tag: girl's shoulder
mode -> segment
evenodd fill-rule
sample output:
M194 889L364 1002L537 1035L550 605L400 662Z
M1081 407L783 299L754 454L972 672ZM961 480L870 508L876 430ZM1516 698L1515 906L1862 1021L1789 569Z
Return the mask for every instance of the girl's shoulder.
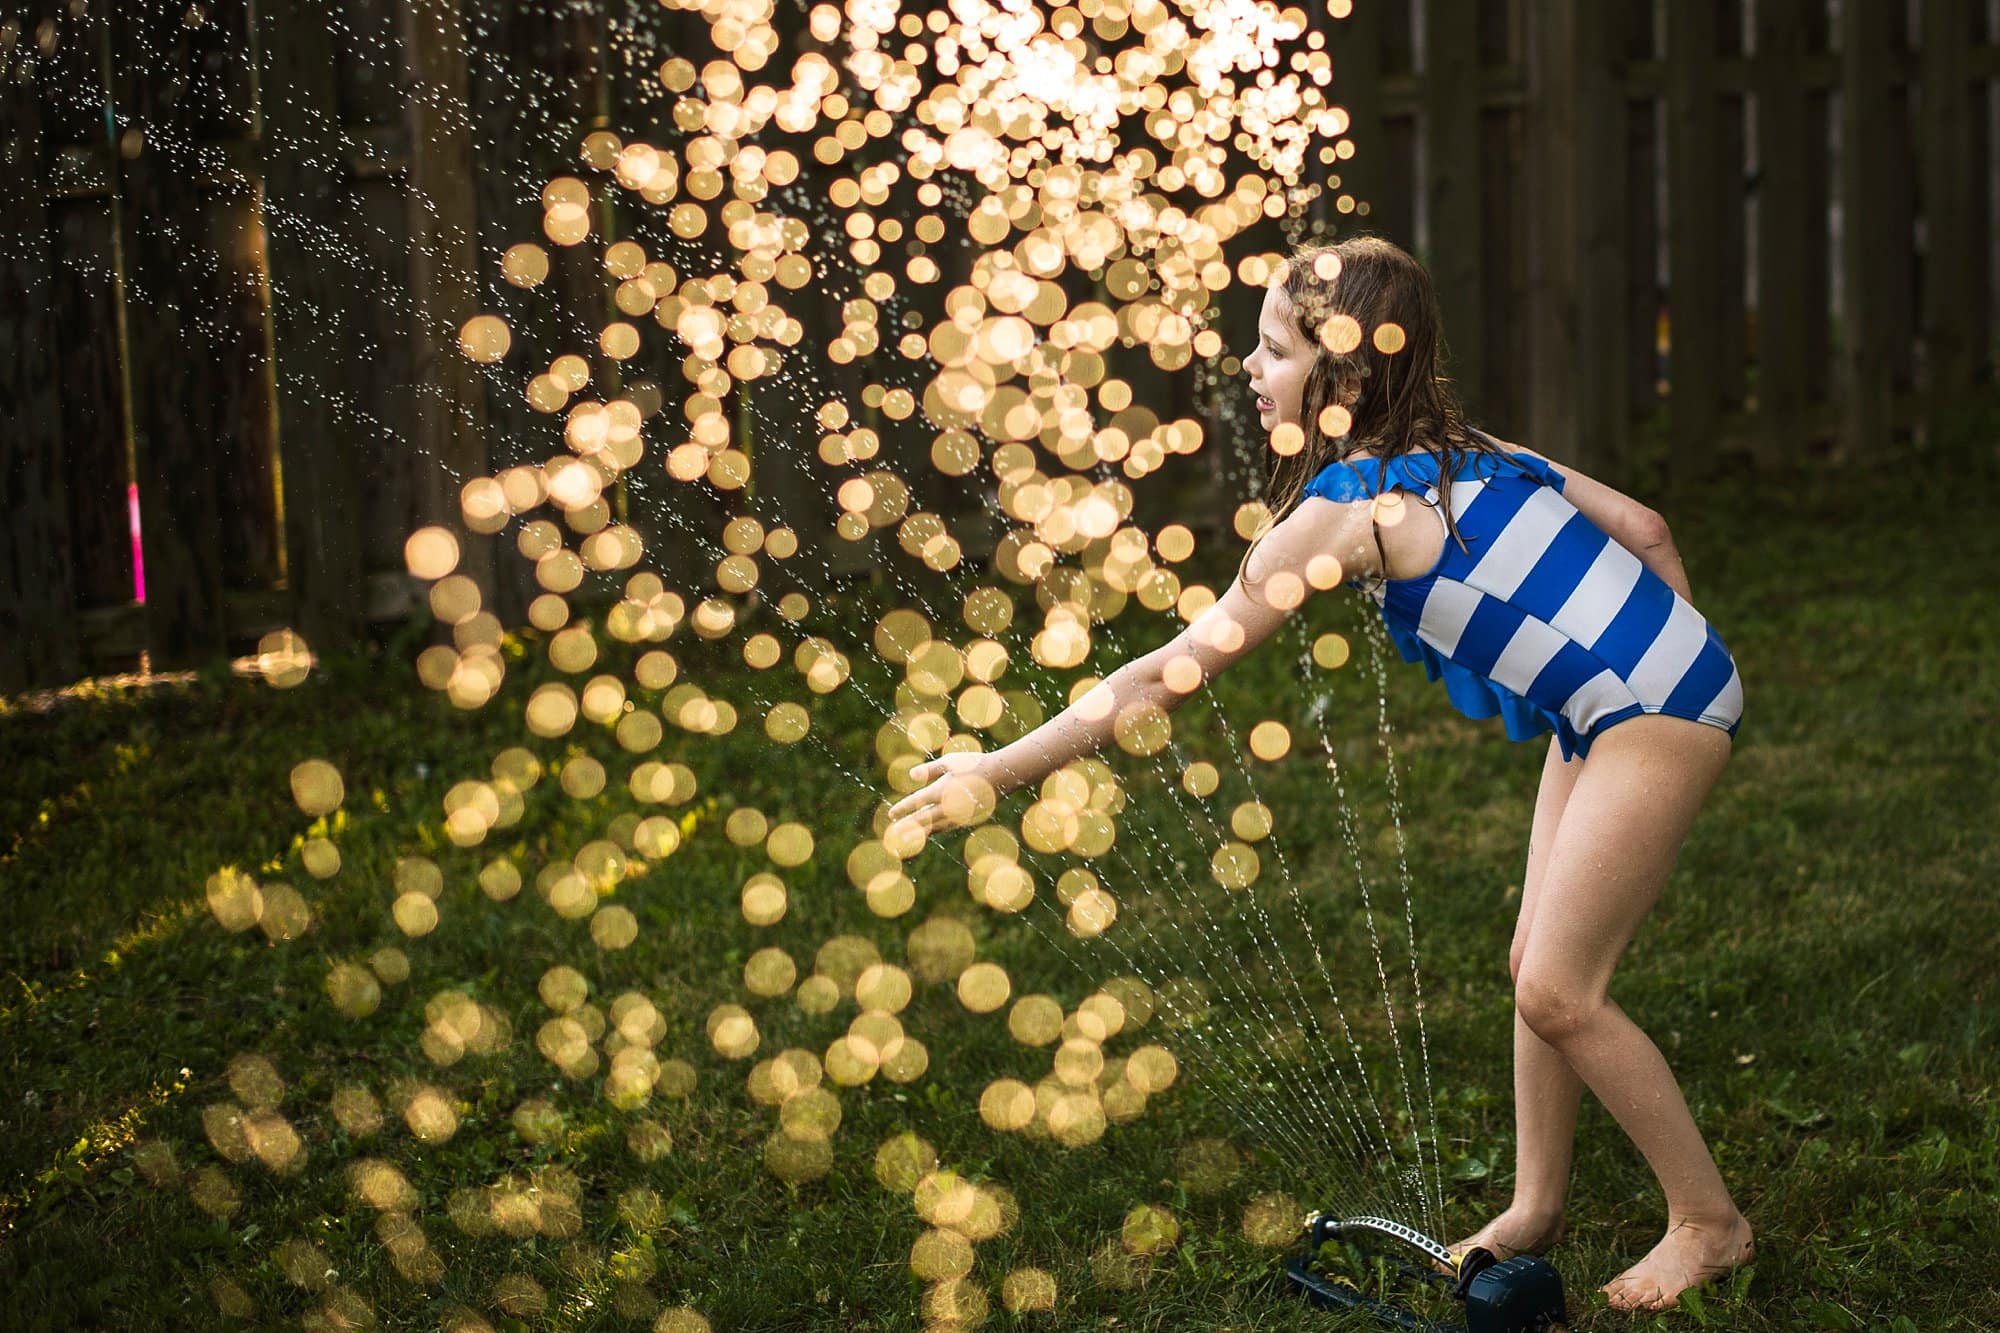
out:
M1432 449L1413 449L1387 458L1358 454L1330 462L1308 481L1304 493L1342 502L1370 498L1398 486L1420 491L1437 484L1441 473L1440 453ZM1474 478L1486 480L1511 471L1561 491L1564 479L1541 456L1518 450L1490 436L1483 436L1495 450L1459 452L1453 457L1451 478L1454 482Z
M1346 502L1373 497L1381 489L1382 477L1379 467L1379 460L1356 457L1348 460L1336 459L1328 462L1308 480L1303 490L1302 498L1316 496L1337 502Z

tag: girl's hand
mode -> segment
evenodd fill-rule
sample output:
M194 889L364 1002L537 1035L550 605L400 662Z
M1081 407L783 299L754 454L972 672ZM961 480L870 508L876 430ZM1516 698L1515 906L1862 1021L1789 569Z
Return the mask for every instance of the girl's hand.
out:
M999 799L1007 790L990 754L961 752L942 755L911 767L911 779L928 784L900 799L889 811L892 822L884 837L907 836L914 831L926 837L940 830L977 823L990 816Z

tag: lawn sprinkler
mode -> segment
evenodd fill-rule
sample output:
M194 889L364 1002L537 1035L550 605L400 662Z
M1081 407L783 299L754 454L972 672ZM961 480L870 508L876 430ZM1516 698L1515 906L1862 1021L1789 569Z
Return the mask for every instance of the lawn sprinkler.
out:
M1566 1327L1566 1312L1560 1278L1551 1264L1523 1253L1501 1263L1484 1247L1474 1247L1457 1259L1444 1246L1403 1224L1370 1215L1342 1219L1316 1212L1308 1217L1303 1250L1286 1261L1287 1278L1315 1307L1365 1310L1390 1326L1422 1333L1546 1333ZM1464 1306L1464 1325L1443 1324L1368 1295L1345 1278L1313 1271L1322 1246L1337 1237L1358 1243L1364 1238L1392 1238L1455 1270L1456 1278L1393 1255L1383 1256L1398 1270L1417 1281L1445 1286Z

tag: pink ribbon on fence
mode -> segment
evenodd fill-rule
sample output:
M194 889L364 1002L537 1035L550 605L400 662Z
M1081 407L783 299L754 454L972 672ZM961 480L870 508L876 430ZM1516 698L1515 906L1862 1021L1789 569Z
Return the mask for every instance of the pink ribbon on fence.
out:
M128 485L128 520L131 537L134 590L135 601L143 605L146 597L140 523L139 491L135 482Z

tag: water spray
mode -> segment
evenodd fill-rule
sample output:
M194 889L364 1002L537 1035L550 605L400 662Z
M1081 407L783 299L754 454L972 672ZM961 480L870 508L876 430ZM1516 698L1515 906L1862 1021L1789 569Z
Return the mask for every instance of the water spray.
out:
M1286 1261L1286 1277L1316 1307L1364 1310L1392 1327L1423 1333L1547 1333L1567 1327L1565 1303L1559 1274L1544 1260L1524 1253L1502 1262L1484 1247L1473 1247L1460 1258L1434 1240L1401 1223L1375 1216L1340 1218L1316 1212L1307 1218L1303 1249ZM1323 1245L1334 1239L1373 1240L1382 1236L1399 1242L1454 1270L1456 1277L1388 1255L1389 1262L1412 1280L1444 1286L1465 1306L1463 1325L1442 1324L1365 1293L1345 1278L1315 1271L1313 1266Z

